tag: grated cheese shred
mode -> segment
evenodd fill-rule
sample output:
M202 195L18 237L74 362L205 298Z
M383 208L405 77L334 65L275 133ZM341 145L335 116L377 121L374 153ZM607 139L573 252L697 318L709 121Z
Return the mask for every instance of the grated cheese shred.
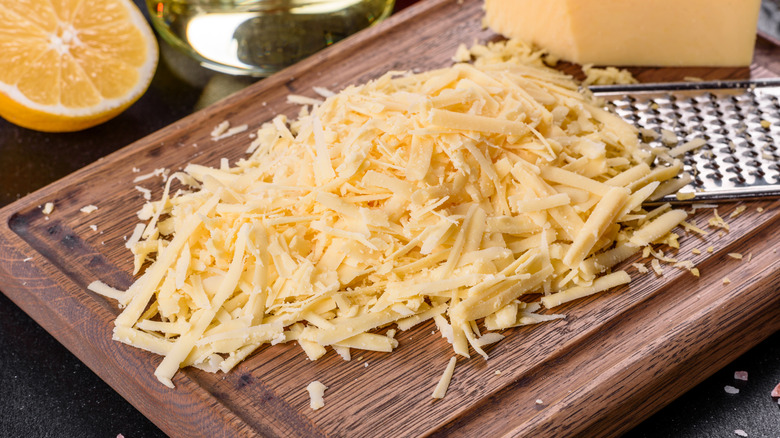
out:
M324 407L324 393L327 388L328 387L318 381L312 381L306 388L310 398L310 408L313 410L317 410Z
M450 358L447 366L444 371L432 395L432 398L437 399L442 399L445 395L451 381L453 375L457 360L456 355Z
M262 345L296 341L313 361L331 349L348 361L351 349L390 352L399 344L394 336L376 333L391 325L403 331L431 319L457 354L468 357L471 351L487 357L484 347L504 337L491 331L564 318L545 310L630 282L627 272L611 268L655 243L677 244L672 232L688 215L667 205L648 213L641 206L663 181L676 177L680 165L650 167L654 157L635 128L602 108L570 77L545 66L542 54L514 41L460 49L457 59L475 61L421 73L391 72L367 84L348 87L338 93L318 91L320 98L291 97L307 106L296 121L279 116L261 126L245 158L213 168L191 165L169 177L160 200L148 202L138 216L148 224L138 224L129 242L140 277L121 294L104 285L92 289L118 299L124 309L115 322L114 339L165 356L154 375L169 387L178 368L190 366L227 372ZM434 396L443 395L456 358L452 359ZM229 124L220 124L212 134L215 138L228 132ZM660 275L657 257L650 265Z

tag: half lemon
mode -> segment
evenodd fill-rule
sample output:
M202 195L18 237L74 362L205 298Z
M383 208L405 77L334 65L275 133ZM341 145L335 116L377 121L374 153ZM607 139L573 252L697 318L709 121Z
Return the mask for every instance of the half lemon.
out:
M157 64L158 49L155 37L144 16L130 0L0 0L0 116L17 125L34 130L50 132L77 131L91 127L115 117L138 99L150 85Z

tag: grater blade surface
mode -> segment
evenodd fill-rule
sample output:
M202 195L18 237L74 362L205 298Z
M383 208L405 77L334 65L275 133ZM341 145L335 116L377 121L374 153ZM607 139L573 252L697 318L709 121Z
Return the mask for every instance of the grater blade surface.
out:
M696 192L695 198L689 201L724 201L773 197L780 197L780 79L761 80L696 82L657 84L638 84L619 86L591 86L590 90L605 101L617 114L637 127L655 131L668 130L675 134L681 144L696 138L704 138L705 145L680 157L684 164L684 171L691 175L692 181L682 190ZM674 195L668 195L657 201L681 203ZM664 146L660 139L646 141L651 147Z

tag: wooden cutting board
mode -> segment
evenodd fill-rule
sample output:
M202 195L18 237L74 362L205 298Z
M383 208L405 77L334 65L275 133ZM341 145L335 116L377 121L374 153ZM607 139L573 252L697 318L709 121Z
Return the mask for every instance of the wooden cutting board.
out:
M175 391L162 386L152 375L161 358L111 340L112 321L119 311L114 303L85 290L95 278L123 289L131 283L132 256L123 244L137 221L135 214L144 201L135 184L150 188L157 199L162 191L160 177L134 184L133 179L161 167L177 171L189 162L215 166L223 156L233 161L245 154L250 132L279 112L294 116L298 108L285 102L289 92L313 96L312 85L337 90L348 84L364 82L389 70L425 69L448 65L458 44L497 38L481 27L481 0L425 0L382 23L234 96L178 122L0 210L0 289L129 401L171 436L455 436L607 436L624 432L780 328L780 236L780 201L725 203L718 211L731 224L728 232L713 232L705 239L686 234L678 254L697 263L702 278L668 266L662 278L627 268L634 279L631 285L565 305L566 320L505 331L507 337L489 350L490 360L460 358L446 398L434 402L430 395L453 352L428 323L398 335L400 346L393 354L365 353L347 363L333 353L311 363L295 344L263 348L227 375L188 369L175 375ZM759 37L755 63L750 69L634 69L643 82L683 79L686 75L714 79L780 76L780 49ZM223 120L251 126L249 131L216 143L210 139L210 131ZM323 410L311 411L305 386L316 379L328 386ZM705 228L712 210L699 212L689 220ZM47 201L56 206L48 218L40 210ZM726 253L751 254L751 260L735 260ZM87 215L78 210L92 203L100 209ZM747 207L741 215L729 219L737 204ZM712 251L693 256L691 249L713 247Z

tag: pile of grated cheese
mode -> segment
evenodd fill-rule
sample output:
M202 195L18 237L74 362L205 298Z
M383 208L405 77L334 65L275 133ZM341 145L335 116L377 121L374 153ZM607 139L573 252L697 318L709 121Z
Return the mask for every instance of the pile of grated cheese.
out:
M145 223L130 242L139 279L126 291L117 293L96 282L91 288L118 299L123 310L115 322L114 339L164 356L154 375L168 387L177 369L187 366L226 372L262 345L297 341L311 361L325 355L329 347L348 360L352 349L391 352L398 344L393 334L432 319L457 354L468 357L472 351L486 357L484 347L503 338L498 330L562 318L545 310L631 281L627 273L610 268L655 242L669 241L669 232L687 217L685 212L665 206L647 213L641 204L681 171L679 161L650 166L656 156L641 144L637 130L579 91L572 78L545 66L539 53L512 41L470 48L472 62L418 74L392 72L361 86L352 86L303 108L297 121L281 115L261 127L244 160L214 168L192 164L167 179L162 199L147 203L138 215ZM174 180L181 188L172 193Z

